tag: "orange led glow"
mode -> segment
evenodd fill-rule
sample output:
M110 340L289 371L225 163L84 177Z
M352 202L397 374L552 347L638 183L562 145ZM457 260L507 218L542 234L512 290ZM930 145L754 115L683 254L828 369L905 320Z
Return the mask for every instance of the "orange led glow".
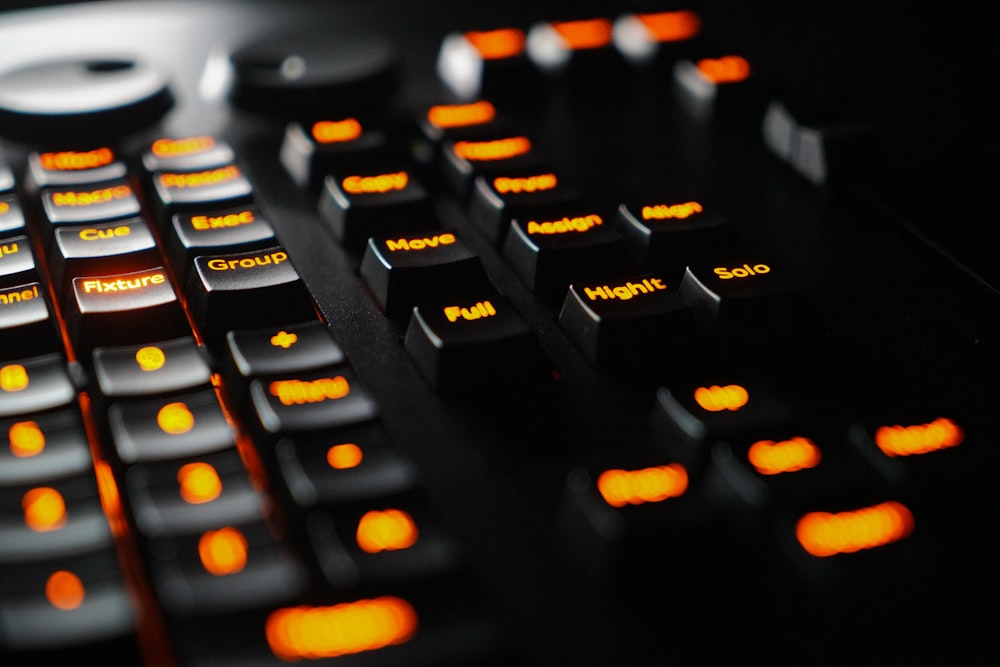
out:
M20 391L28 387L30 380L26 368L20 364L9 364L0 368L0 387L3 391L12 392Z
M178 471L177 478L179 484L181 498L191 504L201 504L215 500L222 492L222 482L216 470L212 465L202 462L196 462L183 465Z
M356 533L357 543L362 550L372 554L388 550L398 550L407 548L413 545L418 537L418 530L410 514L394 508L382 511L369 511L362 516L359 522Z
M312 127L312 136L319 143L325 144L343 142L354 140L361 136L362 132L362 124L355 118L348 118L337 121L320 121L315 123Z
M200 559L205 569L212 575L222 576L236 573L242 571L247 562L248 544L242 532L235 528L228 527L213 531L206 531L199 540L198 549Z
M525 155L531 151L532 145L529 139L523 136L514 136L495 140L483 141L459 141L454 144L453 151L457 156L470 161L486 161L507 159L521 155Z
M443 129L485 124L494 120L496 116L496 111L493 104L484 100L472 103L451 105L434 105L427 111L427 119L434 126Z
M167 275L161 271L153 271L149 273L131 273L128 278L115 278L108 280L95 278L82 280L80 285L86 294L106 294L140 290L168 283Z
M38 532L45 532L60 529L66 522L66 509L63 497L57 490L49 487L37 487L26 492L22 498L22 506L24 513L25 524L30 528Z
M689 10L680 10L646 14L638 14L637 18L648 30L654 41L661 42L672 42L690 39L698 35L701 30L701 19L697 14Z
M566 43L569 48L575 50L600 48L609 45L612 39L612 23L607 19L601 18L562 22L555 22L550 25L556 30Z
M36 421L22 421L12 424L8 432L10 450L14 456L21 458L35 456L44 450L46 439Z
M879 449L888 456L904 456L927 453L956 446L962 443L965 432L949 418L939 418L927 424L906 426L883 426L876 430L874 438Z
M50 604L59 609L69 611L81 606L85 597L85 589L79 577L65 569L51 573L46 582L45 589L45 595Z
M10 211L11 207L10 206L7 202L4 202L0 201L0 215L2 215Z
M151 148L152 153L159 157L173 157L194 154L209 150L215 146L215 139L210 136L197 136L177 139L163 138L154 141Z
M189 431L193 428L195 422L193 413L190 410L183 402L174 402L163 406L157 413L156 421L160 428L165 432L172 435L177 435L185 433Z
M387 250L391 252L404 251L417 251L438 248L436 247L455 244L458 239L453 233L443 233L430 236L410 238L392 239L387 239L385 243Z
M521 29L503 28L489 31L471 31L464 33L465 37L478 52L484 60L492 60L513 57L523 53L525 45L525 34Z
M688 475L686 469L678 463L635 470L612 469L604 472L597 478L597 488L606 503L614 507L619 507L656 502L682 495L688 488Z
M133 190L125 184L88 191L61 191L52 193L52 202L55 206L66 207L83 207L103 204L110 201L127 199L133 196Z
M341 443L330 447L327 453L326 459L331 468L338 469L348 469L356 467L362 462L363 456L362 449L357 445L353 443Z
M770 475L812 468L819 464L821 460L821 453L818 447L809 439L797 436L787 440L778 442L767 440L758 441L752 444L748 451L748 460L760 474Z
M443 312L448 321L453 323L460 320L471 321L496 316L497 312L493 304L489 300L478 302L473 306L468 308L457 306L447 306L443 308Z
M551 173L547 173L526 177L498 177L494 179L493 184L495 190L501 194L516 194L552 190L557 186L558 180L555 174Z
M385 596L377 598L339 604L325 607L302 606L276 610L266 620L266 635L269 646L276 657L289 662L304 659L320 659L365 652L409 641L417 631L418 621L416 612L408 602L398 597Z
M114 162L114 155L110 148L104 147L93 150L82 152L70 151L40 153L40 163L44 169L55 171L71 171L89 169L105 166Z
M137 351L135 355L135 359L141 370L148 372L158 370L165 364L166 359L165 354L161 348L154 346L144 346Z
M284 349L288 349L298 341L298 337L296 334L287 332L282 330L268 340L273 347L279 347Z
M409 181L408 173L404 171L390 173L364 177L355 175L345 178L342 182L342 186L345 191L352 194L368 194L383 193L391 191L400 191L406 188Z
M101 504L110 526L113 534L117 536L125 534L128 529L121 502L119 491L110 466L107 461L95 461L95 472Z
M735 384L723 386L714 385L710 387L698 387L694 393L694 398L698 405L709 412L720 412L725 410L736 411L745 406L749 400L749 392L743 387Z
M824 557L878 547L906 538L914 529L914 518L910 510L897 501L888 501L867 508L839 513L815 512L809 513L800 518L796 527L796 537L804 549L813 556Z
M698 202L692 201L684 203L668 205L663 204L648 206L643 206L641 210L641 216L643 220L685 219L695 214L703 212L703 206Z
M702 77L715 84L736 83L747 80L750 75L750 63L742 56L729 55L715 59L707 58L698 61L697 68Z
M179 189L200 188L235 180L241 177L240 170L234 164L200 172L180 173L164 173L159 175L158 179L161 185L167 188Z
M590 214L571 218L565 215L562 219L550 221L529 221L525 230L530 234L555 235L586 232L603 224L603 220L598 214Z
M339 399L348 395L350 391L349 383L342 375L331 378L321 378L313 381L285 380L271 382L269 386L269 392L279 400L282 404L287 406L321 402L327 400Z

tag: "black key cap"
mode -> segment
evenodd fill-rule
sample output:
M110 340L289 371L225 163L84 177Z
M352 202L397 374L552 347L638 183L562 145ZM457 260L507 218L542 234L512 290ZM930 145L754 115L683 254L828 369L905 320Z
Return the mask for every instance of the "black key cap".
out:
M22 232L25 228L25 218L20 204L18 198L14 195L0 195L0 234L6 235L6 234Z
M187 284L187 295L190 312L209 345L221 345L227 331L306 321L317 318L311 296L283 248L275 246L249 252L198 257Z
M500 247L508 231L510 221L526 214L544 216L542 212L549 211L556 215L558 210L578 201L579 193L574 187L563 183L554 171L543 169L503 171L498 174L485 174L475 177L468 204L468 215L489 241Z
M59 353L8 362L0 365L0 417L27 415L67 405L76 398L76 388L71 378L64 358Z
M156 240L143 218L132 218L115 222L94 224L85 226L59 226L54 231L54 245L50 261L53 282L60 291L65 290L74 276L98 275L112 267L115 273L127 273L156 267L162 263Z
M179 300L167 272L161 266L149 270L120 274L79 277L72 279L72 290L67 294L65 316L71 340L80 356L98 346L113 346L157 341L189 334L190 330Z
M149 344L98 348L93 352L93 371L101 395L110 399L149 396L197 388L210 382L211 370L204 355L192 338L186 337Z
M658 274L647 274L622 280L599 283L580 283L571 285L559 315L560 326L591 362L601 369L626 368L632 370L644 367L661 368L663 364L674 366L690 364L690 355L697 355L699 337L693 314L681 298L679 292Z
M84 474L91 470L93 465L89 445L79 412L74 409L68 409L0 421L0 478L0 487L22 484L38 484L44 481Z
M152 173L152 181L155 194L153 200L154 208L161 223L165 223L169 214L177 210L203 209L215 207L233 206L249 203L253 195L253 186L240 167L233 163L191 171L164 171Z
M148 150L143 153L142 162L144 169L148 172L188 171L217 166L221 166L233 162L234 152L229 144L211 135L199 135L180 137L162 137L153 141Z
M442 41L437 57L436 70L438 77L450 91L462 100L473 100L481 96L502 96L506 93L515 102L531 97L530 92L539 86L538 70L528 57L526 49L526 35L524 30L516 27L499 27L495 29L448 33Z
M531 328L505 296L493 294L477 299L470 298L434 307L415 307L404 337L404 346L418 368L432 387L446 392L466 390L470 388L483 389L491 387L498 389L518 384L528 379L539 380L546 365L538 341Z
M7 358L11 355L35 355L53 352L62 352L63 347L51 315L48 298L39 282L0 288L0 358Z
M23 235L11 237L0 242L0 285L8 286L19 285L26 283L34 283L39 280L39 270L29 238Z
M607 216L600 215L591 208L572 206L548 215L535 217L531 211L512 219L503 247L504 256L525 284L534 292L544 298L562 298L569 284L628 273L633 267L623 239L607 221Z
M32 190L36 190L47 187L57 187L123 179L127 174L127 168L124 162L119 160L112 149L106 146L84 151L32 152L28 154L27 187Z
M332 236L346 248L360 252L369 237L414 231L430 227L433 217L427 192L417 177L407 168L382 168L344 175L335 174L327 177L320 198L318 210Z
M310 124L294 122L287 125L279 156L280 162L294 183L303 189L312 190L319 187L326 175L336 173L384 158L387 147L387 136L385 132L374 128L354 117L318 120Z
M358 424L373 420L378 416L378 406L352 370L345 367L332 367L326 369L253 380L249 388L252 408L259 423L266 433L273 435L283 435L334 428Z
M205 455L235 447L234 431L222 410L214 390L206 390L173 397L117 403L108 409L108 426L119 459L125 464L158 462Z
M689 114L700 122L759 128L768 99L767 76L760 70L759 63L753 63L741 54L714 54L710 57L687 58L677 61L673 69L675 88L680 101Z
M213 255L223 252L243 251L275 245L275 234L270 222L256 207L248 205L242 207L175 214L171 220L171 232L165 241L166 249L175 273L185 280L189 274L195 257L202 255Z
M685 55L702 34L702 18L689 8L656 12L624 14L615 19L613 30L613 38L616 48L635 65L670 65L680 56Z
M246 381L254 377L293 373L342 364L346 358L325 324L317 321L263 329L230 331L226 337L228 358L233 374L230 379Z
M43 230L49 234L52 226L107 221L140 215L141 207L140 202L131 184L124 179L96 184L82 184L76 187L48 188L41 191L43 210L50 225Z
M538 170L543 169L541 157L535 149L533 141L523 134L508 134L444 140L441 148L441 157L439 170L444 181L455 195L463 202L469 197L472 183L476 176L483 175L487 177L513 171L527 169Z
M491 284L478 256L465 244L456 232L436 230L423 234L369 239L361 265L361 275L384 312L391 317L407 318L413 307L418 304L439 303L445 299L486 292Z

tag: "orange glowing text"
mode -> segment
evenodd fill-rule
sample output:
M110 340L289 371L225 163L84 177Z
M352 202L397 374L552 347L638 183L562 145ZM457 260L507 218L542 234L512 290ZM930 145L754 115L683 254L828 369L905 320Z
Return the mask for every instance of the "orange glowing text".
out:
M717 59L708 58L697 61L697 69L702 77L715 84L736 83L744 81L750 77L750 63L742 56L729 55Z
M962 443L964 436L963 430L951 420L946 418L939 418L927 424L906 426L883 426L876 430L874 438L879 449L888 456L905 456L925 453L954 447Z
M418 532L415 522L409 514L401 510L395 509L390 509L379 511L369 511L362 516L357 527L356 536L358 546L364 551L372 554L388 550L398 550L407 548L413 545L418 537Z
M478 52L484 60L492 60L513 57L523 52L525 44L525 35L522 30L511 28L502 28L488 31L471 31L464 33L465 37Z
M350 393L350 386L346 378L342 376L336 376L309 381L295 380L282 380L271 382L268 391L284 405L288 406L315 403L343 398Z
M556 175L551 173L547 173L525 177L498 177L494 179L493 184L495 190L501 194L516 194L552 190L557 186L558 181Z
M343 142L354 140L361 136L362 132L362 124L355 118L348 118L337 121L320 121L315 123L312 127L312 136L319 143L325 144Z
M527 137L521 136L517 136L485 141L459 141L454 144L453 151L457 156L470 161L486 161L507 159L529 153L532 147L531 141Z
M688 474L684 467L676 463L636 470L611 469L604 472L597 478L597 488L606 503L614 507L620 507L657 502L682 495L688 488Z
M641 210L641 216L643 220L685 219L695 214L703 212L703 206L698 202L692 201L683 203L670 205L662 204L647 206L643 206Z
M46 438L36 421L21 421L11 425L8 432L10 451L15 457L24 458L34 456L42 452L45 446Z
M576 50L602 48L610 44L612 37L612 23L607 19L601 18L559 22L551 23L552 27L562 38L570 49Z
M427 111L427 119L434 126L442 129L471 126L485 124L494 120L496 116L496 111L493 104L484 100L466 104L444 105L434 105Z
M495 316L497 312L491 301L487 301L477 302L473 307L446 306L443 311L448 321L453 323L461 320L470 321L477 320L482 318Z
M640 14L636 16L649 32L653 40L659 42L672 42L690 39L698 35L701 30L701 19L697 14L689 10L679 10L645 14Z
M151 152L158 157L174 157L194 154L209 150L215 146L215 139L210 136L197 136L177 139L163 138L155 140L151 147Z
M822 512L809 513L800 518L796 526L796 537L804 549L813 556L824 557L874 548L900 540L908 536L914 528L914 517L908 508L896 501L889 501L857 510L836 513Z
M177 476L181 498L191 504L202 504L218 498L222 491L222 483L217 471L212 465L202 462L184 464L178 471Z
M352 194L379 194L391 191L400 191L406 188L410 178L406 171L369 176L359 176L355 175L346 177L342 182L342 186L345 191Z
M698 387L694 393L694 399L699 406L710 412L733 411L739 410L749 402L749 393L743 386L733 384L724 386L715 385L708 387Z
M811 468L819 464L821 460L821 453L818 447L809 439L797 436L787 440L777 442L769 440L763 440L753 443L748 451L748 460L760 474L771 475Z
M327 452L326 459L331 468L338 469L348 469L356 467L361 464L363 457L362 449L356 443L342 443L331 446Z
M85 596L85 589L78 576L66 570L59 570L54 572L47 578L45 588L45 595L50 604L59 609L68 611L78 608L83 603Z
M70 151L40 153L40 164L44 169L52 171L70 171L90 169L108 165L114 161L114 155L110 148L103 147L94 150L82 152Z
M25 523L29 528L38 532L45 532L60 529L66 522L66 506L62 495L56 490L50 487L39 487L27 491L22 498L22 505Z
M242 532L233 527L227 527L218 530L205 532L199 540L198 547L199 557L206 571L217 576L222 576L236 573L242 570L246 565L248 552L248 543Z

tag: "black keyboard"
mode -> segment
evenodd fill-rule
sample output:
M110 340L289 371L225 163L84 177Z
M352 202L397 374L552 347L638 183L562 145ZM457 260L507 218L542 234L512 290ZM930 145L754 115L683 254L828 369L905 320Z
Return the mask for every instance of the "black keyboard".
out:
M985 665L997 662L996 381L1000 360L1000 276L992 246L993 105L986 100L997 45L986 18L965 7L863 8L825 2L289 2L93 2L0 13L0 662L4 667L85 662L156 667L559 665Z

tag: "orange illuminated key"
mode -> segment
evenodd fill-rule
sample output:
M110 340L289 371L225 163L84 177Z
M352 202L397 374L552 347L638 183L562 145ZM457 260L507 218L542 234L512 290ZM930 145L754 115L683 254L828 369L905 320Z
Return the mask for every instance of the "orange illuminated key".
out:
M115 403L109 408L108 421L112 439L119 459L127 465L135 463L150 463L203 455L235 448L233 430L223 413L216 394L210 389L198 391L168 397Z
M56 188L47 188L41 191L43 209L50 226L44 230L49 232L51 226L66 224L74 224L107 221L139 215L141 208L139 200L131 184L124 179L95 184L81 184L77 186L64 186Z
M0 417L24 415L65 406L75 399L76 389L68 370L64 357L60 354L50 354L42 356L8 361L0 361Z
M670 63L691 49L691 45L697 41L702 33L702 19L696 12L686 9L646 13L632 13L621 15L615 20L613 38L616 47L628 58L635 63L644 64L651 62Z
M179 276L187 278L196 256L256 249L274 245L276 241L271 221L255 206L247 205L233 208L211 209L172 215L170 231L164 243L173 268Z
M9 287L0 287L0 360L9 358L63 351L46 293L40 282L33 282Z
M601 368L657 369L667 365L681 365L685 360L678 358L678 349L685 349L685 357L697 349L698 338L692 314L680 297L676 287L658 273L602 281L576 282L570 286L559 315L559 325L592 363Z
M333 237L346 248L360 253L369 237L418 230L431 226L433 217L428 194L419 178L408 168L392 167L349 172L326 177L318 208L319 213Z
M686 264L715 251L730 243L729 216L718 208L713 200L702 197L665 197L624 202L617 208L615 224L638 260L643 266L664 271L674 280L679 280Z
M424 234L369 239L361 266L361 275L385 313L391 317L408 318L413 307L420 303L436 302L461 294L480 293L491 284L479 258L462 240L457 232L438 230Z
M330 507L362 501L370 501L415 488L418 481L418 471L414 464L399 454L381 425L377 423L339 429L334 437L319 433L307 433L284 439L276 445L275 453L282 477L295 503L302 508L321 506Z
M198 135L183 137L162 137L153 141L142 157L143 166L147 172L172 171L190 171L210 167L221 166L232 162L235 154L229 144L212 135Z
M814 317L805 289L782 265L771 260L746 254L731 253L719 256L737 259L696 262L689 264L680 283L680 291L685 300L694 310L705 329L728 344L738 347L752 343L783 343L791 340L803 341L816 332Z
M717 442L736 438L753 441L769 438L778 430L785 430L799 415L796 404L764 381L734 378L700 383L680 383L670 386L662 386L657 391L651 418L656 431L676 455L693 470L699 470L706 463L710 447Z
M233 163L196 170L170 171L158 171L151 175L154 192L153 204L161 223L165 223L168 215L176 210L204 209L209 207L226 206L249 203L253 195L253 186L240 167Z
M156 241L144 219L137 217L108 223L97 223L86 225L59 226L54 231L54 248L51 256L50 265L54 282L60 291L65 290L73 277L100 273L109 266L114 266L117 272L128 272L151 268L163 263Z
M137 464L130 467L124 478L138 532L146 539L170 535L184 534L259 520L264 517L263 498L253 486L237 451L233 449L198 457L159 462L152 465Z
M613 43L613 25L611 20L605 16L572 20L537 23L529 30L527 48L528 56L536 66L545 71L562 73L567 70L575 75L582 74L594 85L600 83L602 78L614 78L606 68L612 65L621 65L622 61Z
M469 195L474 178L479 175L489 176L517 170L532 169L539 170L543 169L543 161L535 147L534 141L524 134L514 133L502 135L486 135L445 140L441 146L440 171L445 182L463 202Z
M511 222L503 247L503 255L524 283L537 294L544 297L562 299L571 283L631 273L633 266L623 239L612 226L608 215L586 205L575 205L561 209L523 210Z
M45 481L87 473L93 466L81 417L77 409L70 408L36 415L8 418L0 421L0 488L17 484L39 484Z
M16 195L4 194L0 194L0 234L17 233L21 231L25 228L25 218L19 200Z
M483 389L533 386L543 377L546 364L534 332L506 297L492 293L484 293L477 298L467 297L438 305L414 308L404 339L404 346L427 381L435 388L447 392L472 388Z
M511 26L498 26L491 29L451 33L445 36L439 48L436 64L437 77L462 101L471 101L481 96L502 97L513 102L520 102L532 98L531 92L539 85L538 70L527 56L527 34L523 29Z
M317 316L309 293L284 248L273 246L262 250L222 255L208 255L197 257L187 284L187 298L191 313L209 342L220 345L227 331L314 320Z
M379 409L373 397L351 368L344 366L333 366L322 369L291 374L283 374L256 379L251 382L249 392L252 408L261 429L272 436L300 433L366 423L378 417Z
M579 205L580 194L574 186L565 182L556 171L540 164L534 166L508 170L503 168L482 173L474 178L467 206L469 217L492 243L500 247L508 232L511 220L523 215L542 216L542 220L550 220L549 215L555 216L568 207Z
M134 595L127 587L113 547L93 551L59 556L36 567L20 567L9 571L17 575L5 578L4 594L0 601L0 646L34 656L34 651L50 650L55 646L73 646L73 656L85 655L107 657L111 655L125 664L139 664L141 660L136 635L136 620L139 616L134 605Z
M108 181L124 178L127 172L125 163L120 161L112 149L106 146L90 150L80 151L67 150L63 151L33 152L28 155L28 169L27 173L28 187L36 190L45 187L58 187Z
M93 370L99 393L108 398L138 397L195 388L209 383L211 371L204 354L190 336L177 339L117 347L101 347L93 351Z
M760 71L759 64L740 54L729 53L696 58L687 58L677 61L673 68L673 77L680 101L688 113L701 122L738 125L759 129L765 106L770 94L768 75Z
M356 117L349 117L323 119L311 123L293 122L287 126L279 154L279 160L292 181L302 189L318 189L326 175L339 172L346 168L356 168L360 165L386 159L387 137L385 132Z
M3 520L0 524L0 565L8 566L13 563L30 563L67 554L92 552L113 547L113 537L98 496L93 470L75 476L45 481L37 485L20 485L4 495Z
M210 528L154 538L149 565L153 584L163 608L170 614L217 613L235 613L291 603L301 595L307 583L303 562L292 557L287 546L274 538L264 521L245 521L240 523L220 524Z
M165 269L158 267L152 269L120 274L77 277L72 280L72 289L67 295L66 319L72 342L78 352L88 351L98 346L119 345L146 342L185 335L190 331L171 281Z
M432 510L418 493L411 493L385 496L374 501L342 506L313 513L309 525L310 544L324 566L324 574L331 585L340 590L352 590L359 586L377 586L392 582L435 581L444 576L455 573L460 561L460 555L457 543L439 524Z

